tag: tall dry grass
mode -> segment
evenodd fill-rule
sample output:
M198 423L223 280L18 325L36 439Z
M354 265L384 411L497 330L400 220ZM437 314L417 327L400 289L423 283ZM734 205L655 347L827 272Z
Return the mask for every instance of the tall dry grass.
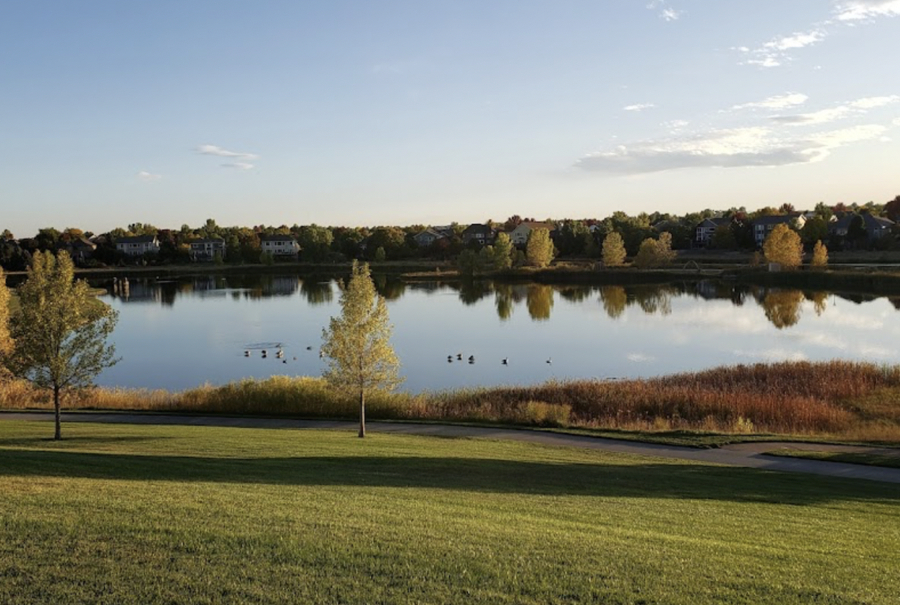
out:
M641 430L692 430L740 433L768 433L833 436L859 440L900 443L900 366L879 366L872 364L836 361L824 363L795 362L724 367L645 380L551 382L534 386L466 389L416 394L374 392L367 396L367 416L372 419L408 419L493 422L546 426L568 426ZM96 389L70 394L63 405L78 408L288 416L316 418L352 418L358 414L357 401L332 389L322 378L277 376L264 380L244 380L217 387L208 385L180 392L115 389ZM0 385L0 407L8 409L50 408L49 396L19 381Z

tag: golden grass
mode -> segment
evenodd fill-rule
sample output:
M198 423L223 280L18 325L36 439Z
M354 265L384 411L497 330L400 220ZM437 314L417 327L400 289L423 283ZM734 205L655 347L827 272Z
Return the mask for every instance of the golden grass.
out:
M900 443L900 367L838 361L822 363L796 362L727 367L644 380L551 382L533 386L466 389L416 394L374 392L367 396L367 416L372 419L406 419L491 422L541 426L562 426L649 431L688 430L743 434L766 433L835 437L858 441ZM357 401L334 390L322 378L277 376L264 380L244 380L216 387L208 385L176 393L159 390L95 389L69 394L63 404L69 408L291 416L318 418L353 418L358 414ZM0 385L0 406L9 409L50 408L49 396L19 381Z

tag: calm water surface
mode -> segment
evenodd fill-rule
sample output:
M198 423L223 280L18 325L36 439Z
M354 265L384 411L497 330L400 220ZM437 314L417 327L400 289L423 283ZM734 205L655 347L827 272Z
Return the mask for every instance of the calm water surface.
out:
M731 364L765 361L848 359L900 364L900 299L865 297L853 299L827 293L740 287L726 283L706 281L657 287L512 285L486 282L464 287L460 284L420 283L406 284L376 276L376 285L387 300L394 329L393 344L402 363L406 391L436 390L465 386L538 383L549 379L645 377ZM334 280L293 276L228 276L165 280L131 279L127 296L108 282L94 284L108 288L107 302L120 311L120 320L112 339L122 360L99 377L100 385L180 390L208 383L217 385L247 377L263 378L273 375L320 375L324 366L318 355L322 330L331 315L339 314L339 288ZM284 349L284 360L273 355L278 343ZM465 361L474 354L475 364Z

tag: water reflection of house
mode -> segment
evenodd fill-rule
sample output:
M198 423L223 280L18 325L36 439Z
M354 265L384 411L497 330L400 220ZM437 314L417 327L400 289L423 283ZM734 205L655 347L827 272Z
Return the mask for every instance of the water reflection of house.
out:
M154 281L145 279L136 279L134 278L127 281L127 288L123 286L119 291L120 298L123 302L136 303L164 303L161 288Z

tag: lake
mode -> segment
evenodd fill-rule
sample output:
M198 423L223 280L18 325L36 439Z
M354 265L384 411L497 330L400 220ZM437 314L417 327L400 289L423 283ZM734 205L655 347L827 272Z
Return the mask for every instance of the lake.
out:
M411 391L543 382L550 379L647 377L724 365L770 361L851 359L893 364L900 362L900 299L747 287L725 282L702 281L656 286L553 286L537 284L404 282L375 275L376 287L386 297L394 332L392 342L402 363L403 389ZM338 282L328 278L291 275L226 275L165 279L130 279L127 293L110 281L91 281L109 292L103 299L121 313L113 339L122 361L99 376L99 385L178 390L206 384L217 385L247 377L264 378L273 375L321 375L324 365L318 354L323 326L340 311ZM280 345L284 353L282 360L274 354Z

